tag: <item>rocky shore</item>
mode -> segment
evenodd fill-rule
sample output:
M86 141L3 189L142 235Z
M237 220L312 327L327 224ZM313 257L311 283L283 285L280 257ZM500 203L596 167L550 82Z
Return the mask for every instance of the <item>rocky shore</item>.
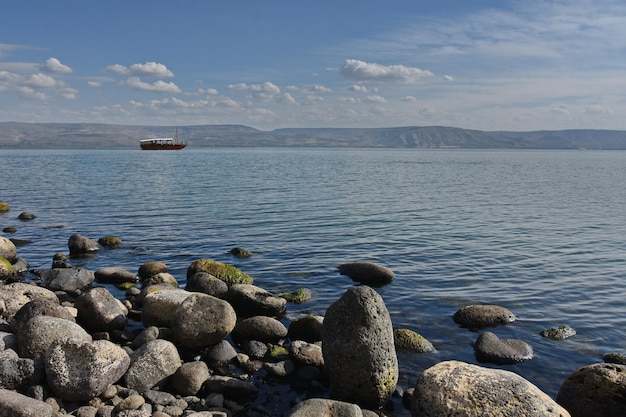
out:
M359 262L338 265L338 273L352 279L356 284L338 297L323 316L304 316L291 320L284 319L291 303L306 302L312 293L305 288L289 294L273 294L255 285L251 276L230 264L202 258L189 265L184 289L164 264L156 260L138 265L136 272L113 266L93 271L72 266L73 259L94 255L104 247L115 248L123 243L113 235L95 240L76 234L68 237L68 254L51 254L51 268L34 271L18 254L19 243L0 235L0 416L156 417L247 416L392 416L401 411L415 416L626 416L626 362L621 354L608 354L604 362L582 367L565 380L555 400L515 373L456 361L443 361L425 370L412 387L398 386L398 350L429 352L436 348L413 330L394 328L384 302L375 288L390 284L394 279L393 270L373 263ZM479 333L473 348L478 362L500 365L529 361L535 356L531 346L519 339L501 339L487 329L516 321L514 313L498 305L469 305L456 312L452 318L462 330L470 329ZM542 331L542 336L560 341L575 334L574 328L562 327ZM234 248L232 256L245 257L254 255L242 248ZM126 292L122 299L115 297L109 289L113 286ZM11 207L0 201L0 216L7 216ZM29 213L18 215L25 222L35 217ZM392 404L399 404L404 410L394 410Z

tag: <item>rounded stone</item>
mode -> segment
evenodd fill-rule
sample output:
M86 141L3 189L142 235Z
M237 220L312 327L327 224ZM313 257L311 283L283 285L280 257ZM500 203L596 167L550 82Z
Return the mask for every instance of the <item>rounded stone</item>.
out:
M623 396L626 391L626 365L603 363L597 363L580 368L570 375L562 385L556 399L558 403L564 407L570 412L572 417L626 416L626 403Z
M96 282L103 283L117 284L130 282L131 283L136 283L139 279L137 275L132 272L120 267L106 267L96 270L94 274Z
M314 342L321 341L321 331L324 318L322 316L306 315L292 320L288 328L288 335L293 340L301 340L312 343Z
M225 301L209 295L201 293L191 293L180 305L176 311L172 324L172 329L175 339L183 346L189 348L199 348L215 344L224 339L232 331L236 324L237 318L235 311L229 303Z
M206 363L202 361L195 361L182 364L172 377L171 385L180 395L187 396L196 395L201 389L203 384L211 375Z
M265 316L254 316L240 321L235 327L233 331L233 338L237 340L253 340L270 343L274 343L287 336L288 332L286 327L279 321L271 317Z
M76 299L75 305L78 311L78 320L93 332L100 331L104 331L123 330L126 326L126 317L119 303L111 293L105 287L98 287L90 289Z
M23 221L27 221L35 219L36 217L35 215L29 212L25 211L26 212L22 212L18 215L18 219Z
M353 262L339 265L337 268L340 274L348 276L354 281L362 283L367 285L376 287L386 285L392 282L395 276L394 272L389 268L369 262Z
M47 403L21 394L14 391L4 389L0 389L0 416L13 417L51 417L53 414L53 409L51 405Z
M516 316L510 311L503 307L495 305L469 305L458 310L453 316L453 320L458 324L462 326L473 330L477 330L489 327L494 327L508 324L516 320Z
M2 316L9 319L13 317L25 304L35 299L47 299L59 304L59 299L55 293L45 288L29 284L21 283L14 283L0 286L0 302L4 302L4 311L2 312Z
M443 361L425 370L417 382L410 402L412 416L429 417L452 416L476 417L527 416L560 417L570 417L569 413L546 394L531 383L515 373L503 370L490 369L457 361Z
M303 401L296 405L286 414L286 417L314 417L318 416L331 417L363 417L363 412L358 405L347 402L333 400L320 398L312 398Z
M396 350L408 350L420 353L436 352L436 350L432 344L425 338L419 334L409 329L396 329L394 332L394 341Z
M150 293L143 298L142 321L145 326L157 326L172 327L174 320L174 316L178 308L183 302L188 297L193 293L184 290L174 289L170 286L166 287L170 289L166 289Z
M485 332L478 337L474 347L477 360L481 362L488 362L498 364L511 364L526 361L532 359L534 355L532 347L522 340L516 339L500 339L493 333L489 332Z
M98 243L103 246L111 249L119 247L122 243L122 239L116 236L106 236L98 239Z
M41 271L40 278L44 287L53 291L71 291L80 290L85 288L94 282L95 278L93 271L79 268L55 268Z
M576 330L568 326L561 326L559 327L546 329L540 332L540 336L554 340L564 340L573 336L576 335Z
M11 262L15 260L17 256L17 250L15 244L9 239L3 236L0 236L0 257L4 258Z
M393 336L393 330L389 313L380 295L370 287L363 285L348 289L343 296L329 307L324 318L322 329L322 344L325 367L330 383L330 394L333 399L354 403L369 409L378 409L389 400L397 384L399 371Z
M232 265L209 259L201 259L193 262L188 269L187 274L187 280L196 273L199 272L205 272L210 274L225 282L229 286L236 284L252 284L254 280L250 276Z
M8 203L0 201L0 214L6 213L6 212L10 211L10 206Z
M20 333L22 326L32 318L39 315L43 315L61 318L75 323L75 319L67 308L61 306L58 302L51 299L34 299L23 306L14 316L11 322L12 327L16 333Z
M181 361L180 356L176 347L173 343L165 340L158 339L153 341L148 342L130 354L131 363L125 375L125 379L127 387L136 391L142 393L167 379L174 374L181 365Z
M311 365L319 367L324 365L323 353L320 345L298 340L291 342L290 349L290 354L293 359L299 363L306 365Z
M223 281L205 272L199 272L188 278L185 290L192 292L199 292L214 296L222 299L228 290L227 284Z
M61 318L40 315L32 318L22 326L21 331L18 335L18 345L20 357L35 358L43 358L49 347L57 340L65 338L75 339L83 341L91 342L92 338L82 327L75 323Z
M94 253L100 249L100 245L95 241L79 234L72 234L68 240L68 245L70 256L77 256Z
M161 262L153 261L143 263L138 270L138 275L141 280L147 279L154 275L168 271L167 265Z
M266 290L257 286L249 284L234 284L229 287L227 292L224 298L233 306L239 317L249 317L262 315L276 317L284 316L287 300L281 297L275 296Z

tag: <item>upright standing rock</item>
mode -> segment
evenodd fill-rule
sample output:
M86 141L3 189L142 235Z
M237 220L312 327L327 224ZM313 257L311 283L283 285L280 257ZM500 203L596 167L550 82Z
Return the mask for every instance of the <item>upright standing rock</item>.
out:
M350 288L340 299L328 308L322 327L322 341L324 362L330 381L330 391L332 398L358 404L365 408L378 409L386 403L394 391L398 378L398 364L395 350L392 323L387 309L380 295L370 287L362 285Z

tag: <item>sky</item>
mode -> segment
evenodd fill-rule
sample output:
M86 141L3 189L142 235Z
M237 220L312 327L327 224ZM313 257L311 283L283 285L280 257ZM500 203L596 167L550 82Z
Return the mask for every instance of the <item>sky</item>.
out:
M170 1L160 0L0 0L0 121L71 123L75 122L173 126L219 124L240 124L264 130L293 127L357 127L448 126L484 130L626 129L626 3L622 0L388 0L384 1L361 0L255 0L227 1L191 0Z

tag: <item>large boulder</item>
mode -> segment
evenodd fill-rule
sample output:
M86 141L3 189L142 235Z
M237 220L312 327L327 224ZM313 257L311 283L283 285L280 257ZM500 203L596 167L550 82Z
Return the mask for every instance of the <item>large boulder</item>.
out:
M82 235L78 234L72 234L68 240L68 245L70 256L78 256L92 254L98 251L101 247L97 242Z
M46 374L48 385L58 396L67 401L87 401L100 395L109 387L123 376L130 364L130 358L126 351L119 346L106 340L101 340L90 342L71 339L62 339L54 342L46 352L45 361Z
M348 276L354 281L362 283L370 286L377 287L391 283L395 277L394 273L391 269L369 262L353 262L339 265L337 268L340 274Z
M476 358L481 362L488 362L498 364L511 364L526 361L532 359L534 355L532 347L525 342L519 339L501 339L491 332L484 332L478 337L474 347Z
M276 296L264 289L254 285L248 284L234 284L228 288L225 298L233 307L239 317L249 317L262 315L276 317L283 316L286 310L286 306L287 300L281 297Z
M70 292L84 289L94 282L95 278L93 271L85 269L63 268L55 268L41 271L40 278L44 287L53 291L66 291Z
M229 286L236 284L252 284L254 280L250 276L232 265L209 259L201 259L193 262L188 269L187 274L187 280L195 274L199 272L205 272L210 274L225 282Z
M557 402L567 409L573 417L626 416L626 403L625 399L626 387L626 366L618 364L598 363L580 368L570 375L562 385L557 397Z
M21 394L14 391L4 389L0 389L0 417L51 417L53 413L53 409L51 405L47 403Z
M358 404L363 407L371 409L378 409L388 401L395 389L399 372L391 320L387 309L380 295L370 287L362 285L348 289L342 297L327 309L322 328L322 341L325 369L329 377L331 398Z
M0 285L0 304L4 304L4 311L0 310L0 316L9 319L13 317L25 304L35 299L47 299L59 303L59 299L55 293L47 289L33 285L22 283L14 283L6 285Z
M462 326L473 330L477 330L489 327L494 327L508 324L516 320L515 314L503 307L495 305L470 305L462 308L455 312L453 319L456 323Z
M181 358L175 345L169 341L159 339L148 342L130 354L131 363L125 375L125 379L127 387L141 393L165 381L175 373L181 365Z
M193 293L179 289L175 289L170 286L166 286L171 289L162 290L150 293L143 298L142 321L145 327L154 326L172 327L174 320L174 315L183 301Z
M30 319L27 323L23 325L18 336L18 346L20 357L33 358L43 358L49 347L57 340L64 338L69 338L91 342L92 338L82 327L75 323L64 319L50 316L39 315Z
M0 257L4 258L11 262L15 260L17 256L17 250L15 244L9 239L3 236L0 236Z
M411 402L411 416L438 417L444 416L467 417L535 416L570 417L569 413L534 385L520 376L510 371L486 368L457 361L443 361L425 370L416 384Z
M11 325L14 330L18 335L21 331L22 326L35 316L42 315L56 317L75 322L75 318L66 307L60 305L58 301L46 298L36 298L23 306L12 318Z
M317 417L321 416L328 417L361 417L373 415L376 416L375 412L368 412L368 410L362 410L358 405L346 402L320 398L311 398L301 402L292 408L286 415L286 417Z
M90 289L76 299L75 305L78 311L78 320L93 332L102 331L123 330L126 326L126 317L118 300L104 287L98 287Z
M235 311L229 303L225 301L209 295L201 293L191 293L180 305L177 310L172 321L172 329L175 339L181 346L189 348L200 348L215 344L224 339L234 329L237 319Z
M192 292L199 292L214 296L222 299L228 290L228 285L223 281L205 272L198 272L187 279L185 290Z

